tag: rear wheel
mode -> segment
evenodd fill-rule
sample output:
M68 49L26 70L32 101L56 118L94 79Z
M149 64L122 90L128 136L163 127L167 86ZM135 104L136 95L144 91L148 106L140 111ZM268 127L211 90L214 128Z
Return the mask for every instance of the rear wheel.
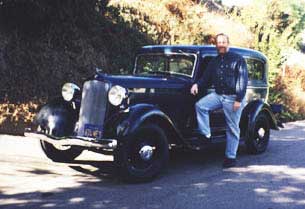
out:
M140 127L135 133L125 138L119 146L115 154L115 162L118 164L119 174L123 180L131 182L141 182L148 181L152 179L158 175L166 166L168 162L169 156L169 152L167 139L165 134L163 130L158 126L154 124L145 124Z
M269 142L270 136L270 125L268 117L263 113L259 113L255 120L255 124L254 125L253 130L249 130L248 129L245 143L246 142L247 149L249 153L254 154L259 154L264 152L267 148Z

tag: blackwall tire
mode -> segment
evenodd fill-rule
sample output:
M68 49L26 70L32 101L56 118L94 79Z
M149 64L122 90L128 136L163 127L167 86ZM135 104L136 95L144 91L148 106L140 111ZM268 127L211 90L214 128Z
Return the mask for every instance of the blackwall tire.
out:
M58 98L53 100L49 103L43 106L37 114L34 123L36 126L38 132L49 134L52 136L59 137L69 136L73 134L75 124L77 120L77 111L72 108L70 103L65 101L64 102L62 98ZM49 143L41 140L40 142L42 150L48 158L55 162L69 162L73 160L80 155L83 150L81 148L73 147L56 147Z
M48 158L55 162L70 162L72 161L81 154L83 150L73 147L69 147L66 149L62 150L57 148L51 144L47 142L40 140L40 144L43 151ZM49 127L45 126L39 125L37 129L38 129L39 132L49 133ZM70 134L70 133L55 132L57 131L55 130L52 132L56 134L51 134L52 135L58 137L66 136Z
M145 182L150 181L159 175L166 167L168 163L169 157L169 150L167 138L163 130L158 126L154 124L146 124L137 129L135 133L125 138L119 146L115 153L114 158L116 164L118 168L118 173L123 181L132 182Z
M65 150L60 150L56 148L51 144L43 141L40 141L41 147L46 156L50 159L55 162L70 162L72 161L82 153L82 150L71 147L69 149Z

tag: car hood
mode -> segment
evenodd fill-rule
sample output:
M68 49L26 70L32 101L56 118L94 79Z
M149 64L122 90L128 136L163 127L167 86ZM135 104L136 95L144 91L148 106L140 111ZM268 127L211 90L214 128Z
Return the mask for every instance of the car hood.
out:
M102 81L111 83L111 85L118 85L122 86L126 88L177 88L185 85L191 82L191 78L185 78L178 76L169 75L151 76L129 75L115 75L101 74L97 74L96 79Z

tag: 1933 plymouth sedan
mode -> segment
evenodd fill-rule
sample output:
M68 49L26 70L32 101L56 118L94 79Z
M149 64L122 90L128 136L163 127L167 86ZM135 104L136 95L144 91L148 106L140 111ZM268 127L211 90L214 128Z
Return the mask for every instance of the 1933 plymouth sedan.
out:
M213 90L213 88L200 92L196 97L190 94L191 85L202 75L210 59L218 54L214 46L163 46L159 45L142 47L137 54L132 75L107 75L98 70L93 76L86 80L81 88L72 83L66 83L62 89L62 96L42 106L35 118L36 130L25 130L25 136L40 139L42 149L49 159L58 162L68 162L80 155L83 150L88 150L114 156L114 162L124 180L135 181L147 181L155 177L166 167L169 156L169 152L174 146L198 150L215 143L225 142L225 135L226 127L223 110L217 110L210 113L210 118L212 137L210 141L201 141L192 130L197 128L195 105L196 101L206 94ZM241 137L250 153L257 154L265 151L269 141L270 129L279 129L271 105L267 104L268 90L268 66L266 57L258 51L241 48L231 47L230 50L239 54L245 58L249 73L249 80L246 94L247 104L243 111L240 123L241 131Z

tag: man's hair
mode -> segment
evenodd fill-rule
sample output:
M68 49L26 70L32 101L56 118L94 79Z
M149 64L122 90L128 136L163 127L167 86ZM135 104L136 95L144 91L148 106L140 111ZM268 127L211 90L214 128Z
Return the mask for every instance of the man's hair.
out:
M215 42L217 42L218 37L221 36L227 37L226 38L228 43L230 43L229 38L229 36L223 33L220 33L216 35L215 38Z

